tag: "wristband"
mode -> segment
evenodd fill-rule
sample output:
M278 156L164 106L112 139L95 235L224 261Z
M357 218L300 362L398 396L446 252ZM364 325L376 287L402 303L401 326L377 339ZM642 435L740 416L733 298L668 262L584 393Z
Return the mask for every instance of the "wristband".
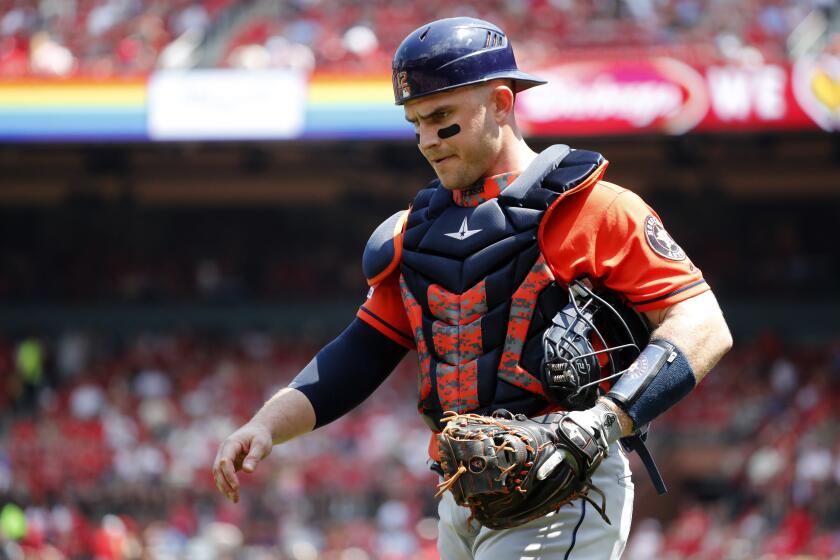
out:
M673 406L690 392L696 384L696 378L686 356L677 346L664 339L657 339L652 341L618 380L606 396L618 404L630 417L637 431L652 420Z

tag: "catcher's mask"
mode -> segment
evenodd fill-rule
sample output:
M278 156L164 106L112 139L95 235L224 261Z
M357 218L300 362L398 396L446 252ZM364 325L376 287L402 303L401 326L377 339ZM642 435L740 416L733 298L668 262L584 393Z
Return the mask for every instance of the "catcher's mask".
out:
M579 279L568 285L569 303L553 317L552 323L543 335L544 360L541 368L542 382L550 401L569 410L584 410L593 406L598 396L605 393L609 386L607 382L615 380L630 366L648 342L651 330L645 317L624 304L617 294L607 291L597 294L583 281Z

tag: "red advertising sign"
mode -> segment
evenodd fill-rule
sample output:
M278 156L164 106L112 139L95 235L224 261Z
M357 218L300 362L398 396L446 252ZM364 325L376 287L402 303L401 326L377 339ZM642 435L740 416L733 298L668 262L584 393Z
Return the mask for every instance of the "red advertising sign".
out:
M816 58L800 60L794 67L774 64L718 65L697 68L674 58L664 57L634 60L591 60L575 61L541 70L537 73L550 81L547 85L524 92L518 104L518 117L529 134L542 135L651 133L656 134L680 134L691 131L814 129L816 125L828 130L840 129L840 58L824 55Z
M703 76L691 67L677 60L668 58L658 58L648 60L626 61L578 61L539 71L539 75L548 80L548 84L523 93L518 104L518 115L530 134L603 134L648 132L678 134L693 129L708 112L709 102Z
M814 128L814 124L800 108L793 96L789 67L772 64L760 64L747 66L710 66L704 69L706 84L710 99L710 111L696 129L701 130L746 130Z

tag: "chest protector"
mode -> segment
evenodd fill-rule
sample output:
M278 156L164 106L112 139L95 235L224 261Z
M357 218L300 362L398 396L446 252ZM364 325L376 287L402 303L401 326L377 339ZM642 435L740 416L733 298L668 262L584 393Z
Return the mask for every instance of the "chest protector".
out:
M555 282L538 244L538 229L547 209L564 193L593 184L602 175L606 162L600 154L556 145L541 153L529 168L497 197L470 207L456 205L453 195L436 181L418 193L412 205L404 230L400 268L401 293L416 343L419 362L419 410L433 429L439 429L444 411L488 413L500 408L533 416L549 406L538 371L543 357L542 336L555 314L569 302L566 290Z

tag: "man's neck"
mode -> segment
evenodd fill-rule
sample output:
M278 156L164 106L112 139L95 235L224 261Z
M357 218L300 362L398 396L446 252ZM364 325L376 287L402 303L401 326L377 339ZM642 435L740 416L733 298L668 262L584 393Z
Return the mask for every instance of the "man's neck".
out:
M486 176L492 176L510 172L523 171L536 158L537 154L526 143L522 138L515 138L512 142L508 143L508 147L502 150L494 165L488 172Z

